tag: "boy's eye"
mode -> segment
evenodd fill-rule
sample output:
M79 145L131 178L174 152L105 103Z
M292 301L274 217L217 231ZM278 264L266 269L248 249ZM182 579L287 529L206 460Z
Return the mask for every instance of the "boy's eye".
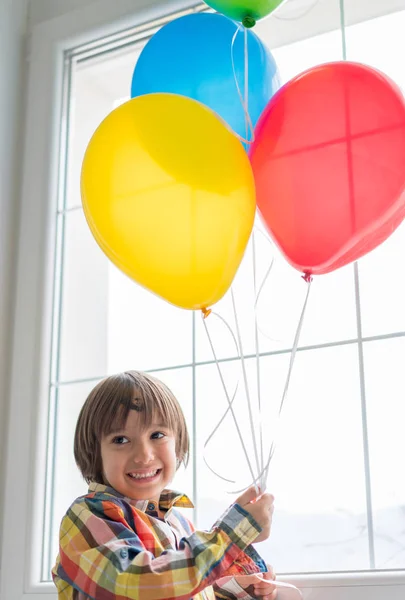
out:
M129 439L124 436L117 436L113 438L112 443L117 445L121 445L127 443Z
M153 433L152 432L151 439L161 439L166 436L165 435L164 433L158 431Z

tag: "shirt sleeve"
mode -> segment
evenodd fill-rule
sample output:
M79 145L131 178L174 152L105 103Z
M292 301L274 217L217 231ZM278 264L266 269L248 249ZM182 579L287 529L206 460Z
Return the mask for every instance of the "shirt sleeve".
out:
M260 533L261 529L251 515L237 504L232 506L210 531L195 531L190 536L182 538L178 550L166 550L156 557L153 548L154 537L148 525L140 518L130 527L126 521L124 508L114 502L86 498L72 506L61 523L59 555L52 577L60 593L67 585L95 600L114 600L118 598L125 600L187 600L225 575L231 567ZM240 575L247 572L237 568Z
M213 587L216 598L222 600L255 600L256 598L253 594L254 589L252 585L252 595L248 592L251 590L246 590L239 585L234 577L226 577L214 583Z
M248 546L245 550L234 562L227 571L226 576L216 581L213 587L216 598L223 600L251 600L255 598L254 593L254 586L246 590L240 586L233 576L242 575L246 575L268 571L266 563L257 552L253 546Z

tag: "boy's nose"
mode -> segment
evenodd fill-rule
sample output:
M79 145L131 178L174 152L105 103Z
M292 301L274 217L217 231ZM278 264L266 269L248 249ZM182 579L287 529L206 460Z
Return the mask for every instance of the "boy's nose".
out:
M154 459L153 449L149 445L145 444L141 444L136 447L133 455L133 459L134 463L146 464L150 462Z

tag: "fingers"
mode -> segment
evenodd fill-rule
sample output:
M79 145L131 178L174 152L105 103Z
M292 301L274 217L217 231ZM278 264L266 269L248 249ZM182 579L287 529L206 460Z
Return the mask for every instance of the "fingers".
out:
M273 566L267 563L266 564L268 571L262 574L265 576L265 579L275 580L276 579L276 575Z
M276 578L276 576L273 568L271 565L267 564L268 571L267 572L263 572L262 574L265 580L275 580Z
M274 600L277 595L277 589L275 585L269 582L265 583L254 583L254 595L263 599L264 600Z
M277 584L273 583L273 580L269 580L259 579L258 581L254 582L254 585L255 589L268 590L270 594L275 588L276 590L276 585ZM260 574L265 576L265 573Z
M247 490L240 496L236 499L236 503L237 503L242 506L242 507L250 502L252 502L258 495L257 488L254 486L252 486Z
M262 502L265 507L270 511L274 511L274 501L275 499L273 495L268 493L266 493L262 495L258 501L258 502Z
M265 492L255 503L258 512L259 510L263 519L267 520L271 520L274 510L274 496Z

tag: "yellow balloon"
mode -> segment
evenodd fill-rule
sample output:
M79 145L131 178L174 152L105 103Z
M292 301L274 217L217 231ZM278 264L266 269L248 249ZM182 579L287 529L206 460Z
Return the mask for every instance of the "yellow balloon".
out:
M88 145L82 166L81 183L82 202L88 224L97 242L112 262L138 283L175 305L188 309L205 309L217 302L230 286L242 259L253 225L256 204L254 182L251 166L242 144L214 112L196 101L178 95L158 93L138 97L118 107L99 126Z

